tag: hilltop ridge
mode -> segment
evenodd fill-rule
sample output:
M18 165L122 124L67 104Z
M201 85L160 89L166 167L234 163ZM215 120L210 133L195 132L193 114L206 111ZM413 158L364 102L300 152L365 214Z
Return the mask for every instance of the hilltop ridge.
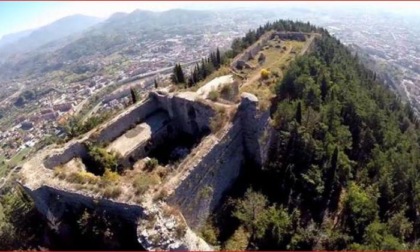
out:
M106 224L112 235L104 236L87 233L105 247L111 240L114 248L125 248L126 240L116 232L115 220L123 222L130 237L146 250L206 250L287 249L302 250L325 249L416 249L418 192L418 122L409 106L405 105L376 78L374 72L367 70L349 50L325 30L306 23L280 20L260 27L233 41L231 50L224 53L220 60L202 62L202 66L197 65L195 74L213 63L213 70L195 81L193 70L188 81L175 77L173 85L153 90L142 101L136 101L126 110L88 132L61 145L47 147L25 163L20 171L19 183L43 217L50 223L71 227L76 232L91 228L89 220L101 212ZM61 239L70 237L57 235L57 248ZM75 222L89 224L72 227Z

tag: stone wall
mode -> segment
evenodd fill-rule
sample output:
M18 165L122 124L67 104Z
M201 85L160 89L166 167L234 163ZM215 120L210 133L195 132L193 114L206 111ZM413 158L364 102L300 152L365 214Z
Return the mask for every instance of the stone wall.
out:
M88 153L88 152L85 146L80 142L73 142L75 143L70 143L56 153L51 155L50 156L45 158L44 162L44 166L47 168L52 169L57 166L64 164L68 162L72 159L76 157L85 157Z
M223 196L231 187L239 175L246 162L250 162L256 169L262 166L266 159L265 152L270 139L269 134L271 127L269 123L269 111L260 112L257 108L258 104L258 100L254 95L244 92L241 96L241 103L238 109L237 115L235 120L227 131L220 140L195 166L190 173L181 183L169 197L168 203L178 206L183 214L189 226L195 231L199 231L210 214L218 207Z
M142 103L135 106L99 128L98 133L93 133L88 139L95 140L100 143L111 142L123 134L131 128L145 120L149 116L156 112L157 110L162 109L168 112L171 121L168 125L175 131L180 131L196 137L200 137L210 132L210 121L214 114L213 109L208 105L196 101L197 95L193 93L184 97L165 94L160 94L156 92L151 92L148 99ZM65 164L75 157L86 157L87 153L87 149L83 144L84 139L65 146L58 152L48 157L44 161L44 165L51 169L59 165ZM147 147L144 143L134 150L121 162L127 166L135 159L144 157L149 151L144 149ZM153 136L155 145L161 143L171 134L166 127L164 130Z
M176 96L172 95L155 93L151 93L160 108L168 112L169 116L173 121L175 126L180 130L194 136L198 136L210 132L209 125L210 125L210 121L214 114L213 110L210 106L200 102L196 100L199 96L195 93L190 92L186 92L181 96Z
M137 205L132 205L116 202L102 198L100 199L96 199L77 193L65 191L47 186L43 186L35 190L32 190L22 185L23 188L34 201L36 208L40 213L48 218L54 218L58 220L63 216L64 212L69 210L76 211L86 208L92 209L105 210L110 213L120 216L123 219L135 223L139 218L143 218L144 213L144 209Z
M273 39L276 37L277 37L282 40L291 40L302 41L306 41L306 38L304 33L300 32L289 32L279 31L281 32L276 32L271 35L271 39Z
M121 162L124 167L129 167L133 165L136 161L145 157L153 150L163 144L167 141L171 141L176 135L169 129L174 128L173 123L169 123L161 129L155 133L151 135L149 141L144 142L139 145L128 154L122 158Z
M193 169L189 175L176 189L173 194L169 195L168 203L179 207L190 228L198 232L211 212L218 206L224 193L231 187L239 175L244 162L243 147L243 141L240 121L234 123L220 141Z
M158 107L155 100L149 98L144 102L138 105L134 108L126 112L109 123L101 130L99 134L96 138L99 142L110 142L112 141L134 126L142 121L147 117L157 110Z

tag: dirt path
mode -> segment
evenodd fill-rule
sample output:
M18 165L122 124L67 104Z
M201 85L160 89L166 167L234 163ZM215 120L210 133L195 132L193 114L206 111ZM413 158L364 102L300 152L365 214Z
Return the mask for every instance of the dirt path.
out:
M320 34L316 34L312 33L310 37L305 44L303 48L299 54L301 56L305 54L309 48L311 44L312 44L315 37L316 36Z

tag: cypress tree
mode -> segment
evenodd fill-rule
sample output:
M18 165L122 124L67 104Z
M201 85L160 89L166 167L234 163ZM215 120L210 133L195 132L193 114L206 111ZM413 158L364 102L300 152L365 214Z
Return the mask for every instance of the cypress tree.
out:
M217 70L221 65L221 58L219 48L217 48L216 55L217 67L216 65Z
M178 70L178 79L180 83L185 83L185 76L182 69L181 65L179 63Z
M131 95L132 101L133 104L137 103L137 95L133 88L130 88Z

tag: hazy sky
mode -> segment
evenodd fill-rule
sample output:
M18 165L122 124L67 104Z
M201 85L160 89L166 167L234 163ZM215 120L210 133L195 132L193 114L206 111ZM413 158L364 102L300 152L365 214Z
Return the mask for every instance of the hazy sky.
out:
M177 8L192 9L215 9L238 8L242 7L247 8L259 8L263 6L269 8L307 7L320 8L347 8L356 6L367 9L380 9L402 13L409 12L417 12L420 19L420 2L375 2L306 2L302 1L298 2L256 2L250 2L208 1L193 2L173 1L154 1L122 2L124 1L88 2L69 1L67 2L0 2L0 37L4 35L28 29L36 28L45 25L65 16L76 14L82 14L100 17L107 17L113 13L118 12L130 12L137 9L160 11Z

